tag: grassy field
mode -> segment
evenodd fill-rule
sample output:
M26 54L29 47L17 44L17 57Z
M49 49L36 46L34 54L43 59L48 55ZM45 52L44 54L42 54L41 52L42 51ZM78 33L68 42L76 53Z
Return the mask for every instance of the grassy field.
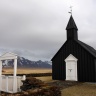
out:
M52 69L42 69L38 68L40 69L36 68L37 69L33 68L18 68L17 70L17 74L24 74L37 73L52 73ZM13 68L3 68L3 74L13 74Z
M81 83L81 84L69 87L61 90L62 94L62 96L96 96L96 84L91 83L93 84L89 83ZM38 73L50 73L53 71L50 69L38 69L24 68L18 68L17 73L19 74L23 74ZM43 77L36 77L36 78L46 82L54 82L54 80L52 80L52 76L47 76ZM11 68L3 68L3 72L4 70L3 74L12 74L13 73L13 69Z
M96 96L96 84L92 83L81 83L81 84L69 87L61 90L62 94L62 96ZM53 81L51 76L47 76L49 77L36 77L36 78L44 81L47 82Z
M48 76L44 77L36 77L36 78L46 82L50 82L53 81L52 78L52 76Z
M70 87L62 90L62 96L96 96L96 84L83 83L83 84Z

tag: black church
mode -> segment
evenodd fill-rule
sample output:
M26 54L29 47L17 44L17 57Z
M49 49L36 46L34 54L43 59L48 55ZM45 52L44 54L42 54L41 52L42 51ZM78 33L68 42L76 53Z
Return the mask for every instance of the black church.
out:
M79 40L78 39L78 29L72 16L71 14L70 19L66 28L67 32L67 40L65 42L55 55L51 60L52 62L52 76L53 80L67 80L72 81L89 82L96 82L96 50L90 46L86 44Z

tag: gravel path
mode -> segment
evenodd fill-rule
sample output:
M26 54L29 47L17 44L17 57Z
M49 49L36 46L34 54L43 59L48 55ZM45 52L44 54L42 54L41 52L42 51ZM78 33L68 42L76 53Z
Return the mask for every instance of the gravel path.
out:
M55 81L51 82L47 83L47 84L60 87L60 89L64 89L78 84L82 84L80 82L74 81Z

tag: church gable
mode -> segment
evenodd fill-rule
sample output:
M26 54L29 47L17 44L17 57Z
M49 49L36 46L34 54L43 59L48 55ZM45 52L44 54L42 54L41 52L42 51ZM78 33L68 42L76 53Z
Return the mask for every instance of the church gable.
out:
M57 57L58 57L59 54L63 52L61 51L65 49L64 48L69 41L68 39L61 47L53 57L51 60L52 61Z
M62 45L62 47L58 50L58 52L54 55L54 57L50 60L53 61L56 58L56 59L60 59L61 54L65 60L67 55L68 56L69 54L72 54L78 57L78 55L82 54L83 55L83 54L88 54L94 57L96 57L96 55L95 54L96 52L94 52L96 50L89 46L84 43L83 43L81 41L78 40L74 40L74 39L69 39ZM89 48L91 48L89 49ZM81 51L82 50L82 52ZM87 50L85 51L85 50ZM82 53L83 52L83 53Z
M72 39L69 39L62 45L62 47L58 50L58 52L54 55L54 57L50 60L53 61L54 59L60 59L60 58L66 59L66 56L69 56L69 54L73 54L74 55L77 49L77 47L80 47L76 42L75 40ZM63 55L61 56L61 55ZM62 56L64 56L62 57ZM74 50L73 50L74 49ZM75 52L74 52L75 51Z

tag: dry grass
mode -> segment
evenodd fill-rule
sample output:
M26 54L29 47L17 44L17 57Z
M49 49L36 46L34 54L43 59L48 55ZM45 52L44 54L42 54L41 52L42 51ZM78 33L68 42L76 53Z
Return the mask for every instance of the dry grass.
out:
M84 83L85 84L78 85L64 89L62 91L62 96L96 96L96 84L92 84Z
M45 82L49 82L53 81L52 78L52 76L46 76L44 77L36 77L36 78L41 80Z
M52 73L52 69L42 69L38 68L40 69L36 68L38 69L32 68L18 68L17 70L17 74L24 74L37 73ZM13 74L13 68L3 68L3 72L4 70L3 74Z
M62 90L61 93L62 91L62 96L96 96L96 84L85 83L81 83L81 84L76 85ZM36 78L46 82L50 82L51 81L52 82L53 81L51 76L47 76L49 77L36 77Z

